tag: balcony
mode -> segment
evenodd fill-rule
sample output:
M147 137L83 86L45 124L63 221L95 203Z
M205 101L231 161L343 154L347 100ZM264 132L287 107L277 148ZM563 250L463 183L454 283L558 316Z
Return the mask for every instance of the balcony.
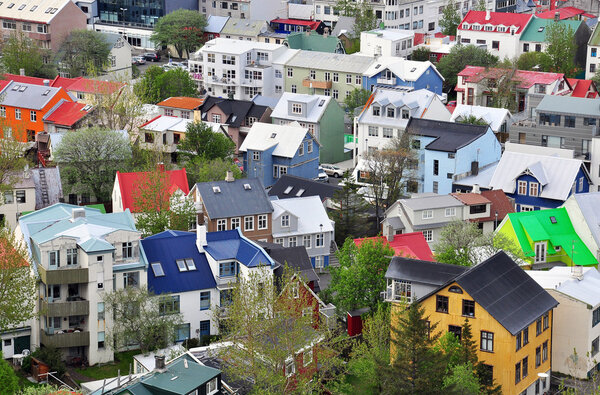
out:
M80 315L84 315L84 316L89 314L89 301L85 300L78 300L62 302L62 301L55 302L51 301L51 298L41 299L40 307L40 311L45 315L53 317L63 317Z
M90 342L89 335L89 331L69 332L60 333L54 332L52 335L52 329L45 330L41 329L40 332L40 340L41 344L58 348L62 348L84 346L89 346Z
M302 84L304 87L320 89L331 89L332 85L332 81L319 81L312 79L309 77L302 79Z
M259 86L262 87L263 85L263 80L253 79L242 79L241 84L243 86L250 86L255 87Z
M41 281L45 284L65 284L88 283L88 268L62 268L54 270L49 270L40 265L37 266Z
M394 78L378 78L377 80L377 84L386 85L395 85L396 83L396 79Z
M227 78L226 77L220 78L216 76L212 76L209 80L208 82L215 84L224 85L236 85L237 83L237 81L235 79Z
M219 289L229 288L238 281L238 277L236 276L217 276L215 277L216 281L218 290Z

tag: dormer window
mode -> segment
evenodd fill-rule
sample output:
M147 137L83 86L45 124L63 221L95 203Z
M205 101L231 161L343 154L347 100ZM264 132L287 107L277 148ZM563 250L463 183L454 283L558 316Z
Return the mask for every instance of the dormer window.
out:
M467 23L463 23L462 28L465 29L469 29L469 24Z
M213 192L216 193L220 193L221 191L219 186L213 186Z
M292 103L292 107L291 107L293 115L294 114L302 114L302 105L298 103Z
M476 30L477 31L481 30L481 25L475 24L473 26L473 30Z
M386 113L388 118L394 118L395 116L395 108L391 107L388 107Z
M373 106L373 108L372 112L373 116L380 116L381 108L378 106Z
M494 30L494 26L492 25L486 25L484 28L484 30L490 32Z
M407 109L402 109L401 111L401 115L402 119L409 119L410 115L409 110Z
M290 225L290 219L289 215L282 215L281 218L281 227L289 227Z
M504 26L498 26L497 29L497 31L502 33L506 32L506 27Z

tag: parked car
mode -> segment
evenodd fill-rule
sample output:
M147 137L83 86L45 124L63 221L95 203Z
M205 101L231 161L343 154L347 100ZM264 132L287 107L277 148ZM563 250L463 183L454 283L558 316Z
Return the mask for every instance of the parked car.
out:
M318 172L318 176L313 180L317 181L324 182L329 182L329 178L327 174L324 170L323 167L319 166Z
M137 65L141 65L146 63L146 60L144 56L136 56L132 57L132 64Z
M334 165L330 164L322 164L321 167L325 172L328 176L332 176L336 178L343 177L345 172L346 171Z
M187 63L181 62L174 62L172 61L161 66L165 70L169 70L177 68L179 68L183 69L187 71L188 69Z
M146 61L157 62L161 60L160 54L156 53L145 53L143 56Z

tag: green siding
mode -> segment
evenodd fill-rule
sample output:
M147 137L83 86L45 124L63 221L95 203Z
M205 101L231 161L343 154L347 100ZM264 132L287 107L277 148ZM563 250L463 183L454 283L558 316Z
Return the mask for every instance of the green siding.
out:
M320 148L320 159L321 163L337 163L351 158L350 153L344 154L344 133L345 129L344 120L344 112L340 105L335 101L331 100L321 119L319 128L320 128L321 147Z
M293 70L293 77L288 77L287 74L289 66L286 66L284 73L285 85L284 90L287 92L292 92L292 85L296 85L297 88L296 93L309 94L325 95L325 90L321 89L306 87L302 85L303 79L310 77L310 69L301 67L291 67ZM362 88L362 74L338 72L339 76L338 82L332 82L331 92L329 96L332 96L334 90L338 90L338 97L337 102L342 105L347 92L350 92L357 88ZM315 70L315 81L325 81L325 72L330 72L332 81L333 79L333 71L313 69ZM346 74L351 74L351 83L347 85L346 80ZM360 83L356 85L357 79L357 74L360 78Z

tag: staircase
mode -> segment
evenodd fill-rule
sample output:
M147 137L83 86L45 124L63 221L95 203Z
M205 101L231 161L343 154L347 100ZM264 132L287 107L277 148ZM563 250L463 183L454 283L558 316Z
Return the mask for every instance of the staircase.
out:
M47 207L49 205L48 188L45 172L44 168L40 168L39 171L40 182L42 199L43 207Z
M330 244L329 267L330 266L337 267L341 266L340 265L338 258L337 259L336 253L338 249L337 245L333 239Z

